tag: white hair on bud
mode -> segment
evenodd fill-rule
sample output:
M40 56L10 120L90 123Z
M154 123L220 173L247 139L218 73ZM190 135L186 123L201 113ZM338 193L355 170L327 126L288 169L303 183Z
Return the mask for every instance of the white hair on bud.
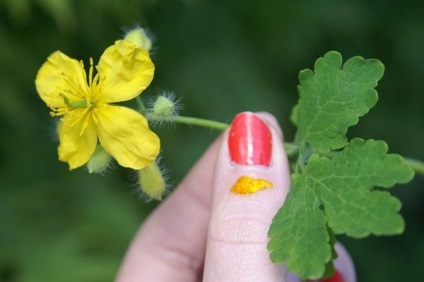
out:
M154 125L163 125L163 123L167 123L169 125L174 125L172 118L179 115L179 112L183 109L182 98L177 96L173 91L163 90L158 90L158 96L152 97L148 100L147 105L148 110L147 117L150 122ZM154 110L157 100L162 97L166 99L172 104L172 108L170 113L165 116L157 115Z
M138 29L143 29L145 34L149 39L152 45L150 51L149 49L149 53L152 57L153 56L157 53L156 42L156 37L154 33L148 28L142 27L142 25L138 23L137 23L130 27L125 27L127 26L121 27L121 34L119 38L122 39L124 39L127 33L133 30Z

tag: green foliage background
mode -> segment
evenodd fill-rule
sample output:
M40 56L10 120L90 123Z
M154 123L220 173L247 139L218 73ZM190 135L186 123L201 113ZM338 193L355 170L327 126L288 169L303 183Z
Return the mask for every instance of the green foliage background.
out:
M392 152L424 160L424 93L424 19L422 15L423 3L418 1L345 1L335 0L313 1L290 1L268 0L264 1L188 0L183 1L89 0L0 0L0 281L111 281L133 235L142 221L156 204L141 202L133 192L134 186L129 172L120 168L103 176L92 176L82 169L69 172L66 165L57 161L54 123L35 91L34 80L37 70L50 53L58 49L73 57L87 60L91 55L96 61L105 48L121 36L123 27L131 27L138 23L151 29L157 38L154 56L156 76L152 86L142 96L151 97L157 89L174 90L186 105L183 114L230 122L235 113L245 110L271 112L279 119L288 141L293 140L295 129L289 120L290 110L297 100L297 75L301 69L312 68L315 60L330 50L338 50L346 59L355 55L380 59L386 66L385 76L377 88L380 95L379 103L348 135L387 140ZM424 211L424 179L417 176L412 183L392 190L404 203L402 211L407 223L406 231L402 236L357 240L340 238L350 251L356 264L359 281L424 281L424 232L422 218ZM165 163L169 168L172 181L176 185L218 133L179 126L156 129L162 140Z

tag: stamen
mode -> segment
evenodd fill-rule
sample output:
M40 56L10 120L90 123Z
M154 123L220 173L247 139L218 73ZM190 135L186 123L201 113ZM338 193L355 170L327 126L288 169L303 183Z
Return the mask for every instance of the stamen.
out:
M53 117L62 116L70 112L68 109L69 108L56 108L49 106L50 110L51 108L50 116Z
M100 77L99 73L96 73L96 74L92 80L91 85L92 85L90 91L90 104L94 104L98 97L99 91L98 87L96 87L98 84Z
M81 129L80 135L81 137L87 127L90 121L89 118L90 120L90 116L88 116L88 115L92 114L86 111L85 112L83 115L85 117L83 123L83 125Z
M75 79L76 75L74 74L79 74L80 72L72 73L75 75L70 75L63 72L61 72L62 77L64 81L64 82L71 88L64 91L70 94L76 98L80 98L88 96L90 92L90 88L89 90L86 80L88 79L85 77L83 77L83 81L81 85L81 80L77 79ZM83 60L79 61L79 65L84 73L85 73L84 69L84 65ZM92 66L92 60L90 57L90 62Z
M93 59L94 58L90 57L90 61L89 76L88 80L89 82L89 86L91 90L93 79L93 69L94 71Z
M93 80L93 81L94 84L98 84L98 82L100 78L100 77L99 73L97 73Z
M84 119L81 129L80 133L80 137L82 135L84 131L88 124L88 121L86 116L87 114L91 109L90 108L86 108L81 112L80 110L79 113L75 113L70 120L71 116L67 116L70 127L74 127L79 123L81 122L81 119Z
M74 96L79 98L82 96L87 96L87 92L86 94L87 89L83 85L79 85L74 82L69 76L63 73L61 73L63 78L67 85L71 87L70 89L66 89L65 91Z
M98 120L96 112L97 112L97 108L93 108L95 109L92 111L94 111L92 115L93 120L96 125L98 124Z

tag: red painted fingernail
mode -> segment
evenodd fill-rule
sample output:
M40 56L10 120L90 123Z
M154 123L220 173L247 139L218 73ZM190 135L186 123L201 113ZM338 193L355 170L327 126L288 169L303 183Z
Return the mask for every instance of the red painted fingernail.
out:
M325 279L322 279L319 281L324 282L343 282L345 281L343 277L339 271L335 270L333 276L329 278Z
M269 166L272 153L272 137L270 129L264 121L256 115L250 112L244 112L237 115L233 120L229 134L229 138L228 142L230 155L231 160L236 163L246 165L256 165Z

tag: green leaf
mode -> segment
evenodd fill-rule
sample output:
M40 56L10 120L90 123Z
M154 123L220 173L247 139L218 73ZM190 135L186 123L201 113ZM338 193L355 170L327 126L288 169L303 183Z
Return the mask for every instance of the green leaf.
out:
M331 248L329 243L330 237L327 231L325 215L323 211L320 207L321 204L318 197L310 189L307 178L302 175L297 174L293 174L291 190L283 206L274 218L269 231L270 240L268 246L272 261L276 263L280 263L287 262L287 267L290 272L297 273L302 278L319 278L323 275L326 263L332 259Z
M309 278L314 279L322 277L332 257L332 246L334 242L331 231L335 234L345 234L355 237L363 237L370 234L381 235L399 234L404 230L404 221L398 212L401 206L400 202L387 192L373 189L373 187L389 188L397 183L404 183L410 181L414 174L413 170L404 163L401 156L387 153L387 145L381 141L354 139L340 152L336 153L331 158L312 154L302 174L296 173L292 174L292 186L284 205L276 215L269 231L270 240L268 247L273 261L278 263L287 262L288 271L296 273L303 279Z
M365 237L371 233L377 235L389 235L402 233L404 229L404 221L398 212L401 207L400 201L392 196L386 191L372 190L373 186L388 188L398 183L405 183L411 180L414 174L410 166L404 164L401 156L393 154L387 154L388 149L385 142L371 140L353 139L343 151L331 159L324 157L315 156L307 166L307 176L320 182L315 184L315 192L323 204L329 225L335 234L345 233L353 237Z
M347 142L345 135L348 127L356 124L359 118L365 114L376 104L378 97L375 88L379 79L383 76L384 66L380 61L372 59L366 60L359 56L349 59L342 67L342 56L337 52L331 51L316 61L314 71L307 69L300 72L299 77L300 81L299 90L300 98L299 103L295 107L291 119L297 125L298 129L294 142L300 145L309 144L314 151L325 153L333 149L343 148Z
M326 279L332 277L332 276L334 273L334 267L333 260L337 258L339 256L338 255L335 249L336 238L334 234L330 228L327 228L328 234L329 232L330 238L329 243L331 247L331 250L332 260L326 263L324 273L322 276L322 278Z

